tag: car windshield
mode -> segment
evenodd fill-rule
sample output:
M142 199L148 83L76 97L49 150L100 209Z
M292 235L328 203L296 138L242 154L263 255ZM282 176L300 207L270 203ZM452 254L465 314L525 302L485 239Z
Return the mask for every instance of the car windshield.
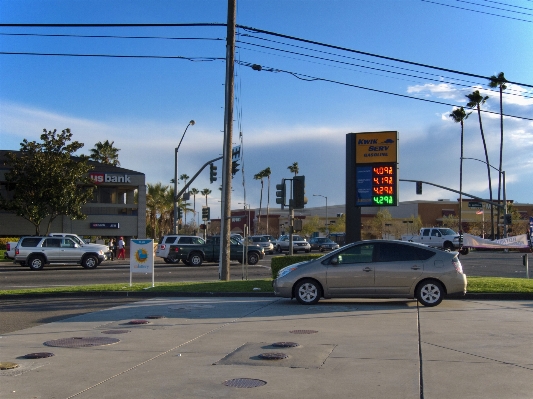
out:
M268 242L268 240L264 237L251 237L253 242Z
M333 241L329 240L331 239L325 238L316 238L316 242L323 243L332 243Z
M297 235L293 235L293 241L305 241L302 237Z
M441 228L443 229L439 229L439 230L442 235L456 235L456 232L451 229L447 228Z

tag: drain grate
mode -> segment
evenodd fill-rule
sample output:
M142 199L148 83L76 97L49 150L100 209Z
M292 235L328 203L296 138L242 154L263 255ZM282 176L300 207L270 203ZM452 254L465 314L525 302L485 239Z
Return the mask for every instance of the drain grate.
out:
M311 334L318 333L318 331L314 330L293 330L289 332L293 334Z
M130 331L131 330L117 329L115 330L106 330L101 332L104 334L120 334L129 333Z
M166 317L162 315L161 315L151 315L144 317L147 319L162 319Z
M298 343L292 342L276 342L271 345L274 347L280 347L285 348L298 347L299 345Z
M27 359L37 359L46 358L54 356L54 354L49 352L39 352L35 353L32 353L24 355L23 357Z
M120 342L120 340L115 338L101 337L73 337L71 338L67 338L48 341L44 342L44 345L55 347L77 348L80 347L88 347L108 345L114 344Z
M128 322L125 324L134 325L142 325L151 323L147 320L132 320Z
M19 367L19 365L15 363L9 362L0 362L0 370L6 370L13 369Z
M279 352L270 352L266 353L263 353L258 356L260 358L264 360L280 360L285 359L289 357L287 354Z
M262 380L246 378L236 378L238 379L233 379L224 381L224 385L229 387L242 388L253 388L262 386L267 384L267 382Z

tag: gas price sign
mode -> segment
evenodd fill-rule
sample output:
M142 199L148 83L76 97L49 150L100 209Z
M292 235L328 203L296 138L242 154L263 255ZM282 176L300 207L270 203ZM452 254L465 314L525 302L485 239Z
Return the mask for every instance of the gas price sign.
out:
M396 164L374 164L371 166L372 186L372 206L397 206L397 191L396 168Z

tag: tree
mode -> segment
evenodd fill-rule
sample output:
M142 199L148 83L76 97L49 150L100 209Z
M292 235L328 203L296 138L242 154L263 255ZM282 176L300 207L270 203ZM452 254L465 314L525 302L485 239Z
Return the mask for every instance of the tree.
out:
M211 194L212 191L210 189L206 188L201 191L201 193L204 197L205 195L206 203L206 208L208 205L208 195Z
M471 113L466 113L463 107L460 107L453 110L449 115L456 123L460 123L461 127L460 150L460 197L459 204L460 202L459 223L459 234L462 230L462 197L463 165L463 161L464 139L464 120L468 118Z
M54 219L60 215L69 216L73 220L85 219L86 215L82 213L81 207L92 198L94 186L88 175L91 168L86 157L76 159L71 155L85 145L76 141L67 144L73 138L69 128L64 130L58 135L56 130L47 132L45 128L40 138L42 142L28 142L25 138L21 144L20 152L16 153L10 152L6 154L7 164L12 169L4 174L9 191L8 198L3 198L0 194L0 208L16 214L32 223L35 227L35 234L39 235L41 222L48 217L47 234Z
M254 175L254 179L256 180L260 180L261 184L260 197L260 203L258 215L258 226L260 226L261 220L261 212L262 204L263 186L264 188L263 179L264 177L263 172L265 171L262 171ZM257 230L256 233L258 232Z
M161 231L161 215L165 206L167 192L169 191L170 186L163 186L161 182L154 184L147 183L147 190L146 201L147 213L152 231L152 236L154 239L163 235Z
M477 109L480 131L484 148L485 155L487 168L488 177L489 193L491 203L493 199L492 193L492 189L490 167L486 142L483 130L481 115L481 111L480 106L484 104L489 97L487 96L483 97L479 92L479 90L477 90L472 93L465 96L470 100L466 106L472 109ZM494 239L494 209L491 205L491 239Z
M508 87L504 84L508 82L504 76L504 72L500 72L497 76L494 75L489 78L489 87L494 88L499 87L500 103L500 141L499 164L498 193L498 203L500 203L501 196L502 174L503 147L504 136L503 131L503 91ZM499 222L500 218L501 208L498 206L497 215L497 219Z
M372 220L371 224L372 234L378 238L382 238L384 233L385 223L392 221L392 217L388 209L384 209L377 212L375 217Z
M288 166L288 168L292 174L293 172L295 176L299 173L299 169L298 162L294 162L292 165Z
M100 142L96 143L92 149L90 149L90 153L89 158L94 161L115 166L120 166L120 162L118 160L118 153L120 149L114 147L114 141L110 143L108 139L104 143Z

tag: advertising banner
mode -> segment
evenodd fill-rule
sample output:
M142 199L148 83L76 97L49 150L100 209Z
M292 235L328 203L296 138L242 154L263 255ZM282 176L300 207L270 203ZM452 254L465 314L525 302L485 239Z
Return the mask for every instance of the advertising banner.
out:
M463 246L473 248L483 248L504 249L517 248L521 249L529 247L528 239L526 234L510 237L493 241L468 234L465 233L463 236Z
M130 245L130 287L132 283L132 273L152 273L152 286L154 286L154 241L151 239L132 239Z

